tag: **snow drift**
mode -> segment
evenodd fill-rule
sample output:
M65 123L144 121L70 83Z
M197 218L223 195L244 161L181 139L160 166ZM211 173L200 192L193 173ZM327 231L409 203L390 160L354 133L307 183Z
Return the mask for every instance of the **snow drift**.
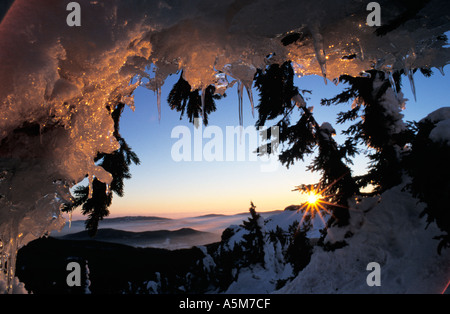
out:
M414 68L442 67L448 63L449 52L441 35L450 28L448 3L444 0L430 0L414 19L389 28L377 35L374 28L366 25L367 11L365 1L352 0L340 1L295 0L277 1L260 0L238 1L175 0L171 1L115 0L105 2L81 0L81 27L71 27L66 24L66 3L58 0L16 0L0 25L0 111L0 199L1 279L6 279L8 288L12 285L17 248L49 231L61 229L65 223L60 214L60 205L71 200L69 188L87 176L92 183L94 177L107 184L112 180L111 175L93 162L98 152L109 153L117 149L118 144L113 135L114 125L110 114L117 100L133 106L133 90L141 85L159 93L167 76L181 70L192 88L203 90L209 85L217 85L222 91L238 82L240 98L244 87L249 91L256 69L263 69L269 64L291 60L298 76L316 74L332 79L342 74L359 75L372 67L390 73L397 69L405 69L408 74ZM389 1L380 1L384 24L412 9Z

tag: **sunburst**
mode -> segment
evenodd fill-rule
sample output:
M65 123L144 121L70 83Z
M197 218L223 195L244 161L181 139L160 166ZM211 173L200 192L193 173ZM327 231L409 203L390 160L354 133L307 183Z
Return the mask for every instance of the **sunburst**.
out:
M332 183L332 184L322 189L321 190L319 184L313 185L305 185L297 186L294 191L300 191L304 195L305 201L298 210L298 212L304 212L301 220L300 225L304 222L305 218L309 215L311 218L315 218L316 215L318 215L325 227L327 224L324 217L326 214L334 217L333 213L327 209L326 205L337 207L345 207L329 201L333 195L326 194L326 192L335 182Z
M301 206L298 211L304 212L301 220L300 225L304 222L305 218L309 215L313 219L317 214L325 226L326 224L323 213L331 215L331 212L323 205L332 204L326 201L329 196L322 194L325 192L319 190L318 187L314 187L314 185L298 187L297 188L300 192L305 195L306 200Z

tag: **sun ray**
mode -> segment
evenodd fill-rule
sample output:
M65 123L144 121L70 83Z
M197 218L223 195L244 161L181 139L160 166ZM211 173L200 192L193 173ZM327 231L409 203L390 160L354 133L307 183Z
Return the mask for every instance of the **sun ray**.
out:
M337 195L329 195L325 194L336 182L342 178L345 174L334 181L329 185L321 189L319 184L303 185L297 186L294 191L298 191L305 196L305 202L301 205L297 212L302 212L303 214L299 226L303 224L305 220L308 216L314 218L317 214L326 228L327 228L327 223L325 219L325 215L329 215L331 217L335 217L332 210L328 207L335 207L348 208L348 207L338 204L331 202L332 198Z

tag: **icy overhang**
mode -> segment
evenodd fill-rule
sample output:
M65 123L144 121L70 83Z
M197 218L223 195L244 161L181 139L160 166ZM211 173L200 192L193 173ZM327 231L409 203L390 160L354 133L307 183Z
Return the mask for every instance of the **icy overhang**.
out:
M214 83L221 92L235 84L250 91L255 71L273 63L292 62L297 75L319 74L331 80L343 74L365 75L364 71L373 68L388 72L403 70L407 73L416 68L443 68L450 58L443 33L450 29L450 7L447 0L413 1L377 1L381 10L381 27L366 25L369 1L351 0L330 1L320 0L234 0L202 0L146 1L142 0L76 1L81 7L81 26L67 26L67 1L53 0L15 0L0 26L0 196L0 238L10 251L47 231L61 227L59 207L68 197L68 188L88 175L107 183L112 177L93 162L98 152L108 153L118 149L118 144L113 135L113 121L105 105L121 100L133 106L132 92L140 85L159 92L167 76L181 70L192 88L201 90Z

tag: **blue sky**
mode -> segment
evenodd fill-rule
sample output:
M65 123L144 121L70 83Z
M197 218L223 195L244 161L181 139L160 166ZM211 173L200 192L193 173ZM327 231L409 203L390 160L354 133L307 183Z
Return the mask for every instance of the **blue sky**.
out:
M177 74L168 78L162 88L161 121L158 121L158 113L155 93L144 88L138 88L135 93L135 112L126 107L121 121L120 132L141 159L141 165L132 167L132 179L125 181L125 196L121 198L115 195L111 209L111 216L136 215L156 215L168 217L190 216L199 214L216 213L228 214L247 211L252 200L260 211L283 209L288 205L301 203L300 194L291 190L298 184L316 182L320 175L304 170L309 161L296 163L288 169L280 165L275 172L261 172L260 163L253 161L234 161L210 162L206 161L176 162L171 158L171 149L177 139L171 137L172 130L179 125L186 125L193 133L193 127L186 118L180 121L178 112L170 110L166 100L172 86L179 79ZM425 78L419 71L415 75L417 101L415 103L407 77L403 77L403 92L409 100L403 113L406 120L419 120L436 109L445 106L450 106L448 99L448 89L450 85L450 73L443 77L436 68L431 78ZM336 124L336 114L349 108L350 104L328 107L320 106L320 99L333 97L346 86L341 84L336 87L330 80L326 86L323 79L315 75L296 79L295 83L299 88L312 90L312 95L308 95L308 106L314 106L314 116L319 123L330 122L338 132L343 128ZM209 116L209 125L221 128L225 134L226 126L239 126L237 90L236 86L227 91L227 97L216 102L217 111ZM250 102L244 94L244 126L254 125L256 118L252 118ZM361 157L355 159L354 173L364 173L367 161ZM335 138L339 144L343 142L344 137L338 134ZM254 101L258 101L257 91L254 90Z

